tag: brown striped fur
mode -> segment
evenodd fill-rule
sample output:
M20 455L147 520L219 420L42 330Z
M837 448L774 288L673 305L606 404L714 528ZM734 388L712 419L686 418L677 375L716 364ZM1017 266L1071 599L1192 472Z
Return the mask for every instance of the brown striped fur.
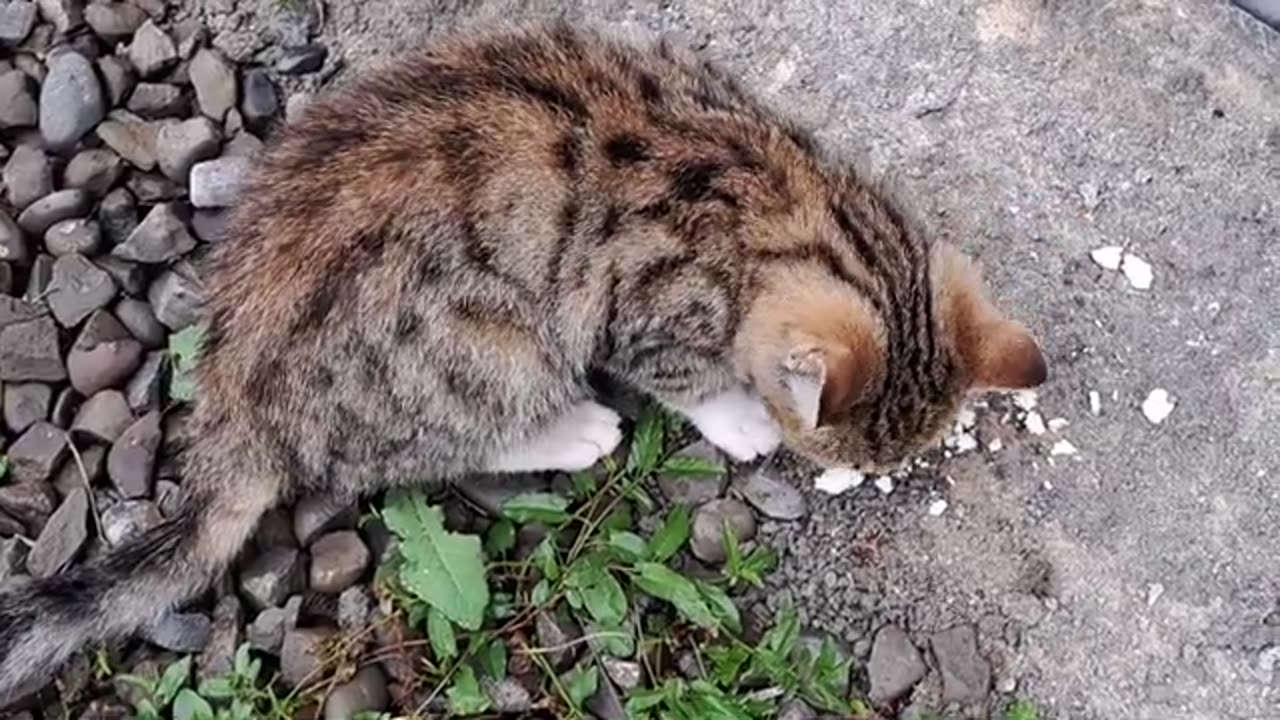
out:
M588 374L600 371L678 408L739 386L761 397L789 447L822 463L873 467L892 463L939 435L967 391L1035 385L1045 380L1044 360L1027 331L997 314L968 264L953 249L932 245L855 173L821 155L808 135L757 102L719 69L665 44L637 49L561 23L526 30L441 40L318 100L276 138L236 211L230 240L218 248L208 283L210 328L202 362L181 514L92 564L0 594L0 694L12 694L23 681L43 677L85 643L125 635L192 597L231 563L263 512L301 493L361 494L432 478L461 478L529 439L591 395Z

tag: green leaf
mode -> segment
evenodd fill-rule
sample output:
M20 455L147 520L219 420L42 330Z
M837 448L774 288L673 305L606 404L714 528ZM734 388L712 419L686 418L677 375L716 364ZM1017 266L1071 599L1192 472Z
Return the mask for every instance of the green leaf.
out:
M598 479L594 473L590 471L582 471L571 474L571 479L574 491L574 497L583 501L598 492L599 484Z
M710 459L688 456L677 455L669 458L663 464L658 471L664 474L678 476L708 477L721 476L726 472L722 464Z
M466 664L457 668L452 686L446 692L449 712L455 715L475 715L487 711L490 707L490 700L481 690L472 668Z
M799 622L797 613L792 605L787 604L779 609L775 623L761 638L759 646L782 657L789 657L793 652L799 633Z
M552 590L550 582L545 578L536 583L530 594L530 603L535 607L544 605L550 599Z
M763 587L763 577L767 574L776 566L777 560L776 552L772 548L763 546L757 546L740 562L739 577L750 584L758 588Z
M173 703L173 720L214 720L214 710L207 701L191 689L183 688L178 694Z
M731 645L727 646L713 646L706 649L706 653L712 664L712 678L716 683L728 687L735 686L742 673L742 668L751 657L750 649L740 645Z
M194 372L201 351L206 328L204 323L191 325L169 336L168 353L171 364L171 372L169 382L169 395L172 399L185 402L193 400L195 388Z
M554 535L547 535L535 548L531 555L532 560L538 568L544 578L551 581L557 580L561 574L561 570L556 550L556 541Z
M622 531L629 531L634 525L634 521L631 503L623 501L617 504L604 519L599 526L601 532Z
M9 472L11 466L11 462L5 455L0 455L0 481L6 478Z
M487 534L485 542L485 553L491 557L499 556L515 547L517 536L515 525L509 520L502 519L492 525Z
M690 509L683 505L678 505L672 508L650 539L648 555L652 559L658 562L664 562L676 554L688 539L690 530Z
M1037 707L1032 703L1024 699L1019 699L1012 702L1006 709L1004 715L1005 720L1038 720L1039 716Z
M236 691L231 678L226 676L219 676L210 678L201 682L199 686L199 694L204 697L216 700L225 699L234 696Z
M636 562L647 557L648 549L644 539L629 531L614 531L609 533L606 545L622 560L626 562Z
M581 558L567 571L567 584L571 591L571 598L576 597L594 620L604 625L615 626L621 624L625 618L627 610L627 600L622 586L611 573L604 568L604 559L597 554Z
M592 648L599 652L618 658L627 658L633 656L635 652L635 639L628 626L623 625L613 626L607 626L594 623L586 623L586 635Z
M722 589L708 582L703 581L696 584L703 598L721 625L735 633L741 633L741 623L740 614L735 604Z
M597 669L593 664L585 667L581 665L572 669L562 677L562 681L570 703L575 708L580 709L585 702L597 691L599 678Z
M636 565L638 574L632 579L641 590L657 598L670 602L683 617L700 626L707 628L716 628L719 624L717 619L703 599L697 588L690 580L661 564L649 562Z
M186 683L190 676L192 657L187 656L169 665L166 669L156 687L155 695L158 705L162 708L169 705L178 692Z
M557 526L567 521L572 517L567 511L569 500L557 494L533 492L515 496L506 501L502 507L503 517L518 523L539 523L551 526Z
M495 680L500 680L506 677L507 671L508 654L506 645L501 638L493 638L486 643L478 653L478 661L483 672L489 677Z
M479 630L490 598L479 537L451 533L444 528L442 510L427 504L424 494L420 491L396 490L389 495L383 514L388 527L400 540L400 552L404 560L400 573L400 581L408 591L437 609L451 621L466 630Z
M458 650L453 626L449 619L436 608L432 607L427 614L427 630L432 649L437 660L444 661L457 657Z
M634 432L626 467L627 471L638 477L644 477L652 473L656 467L663 451L664 435L664 428L661 415L653 405L646 405L642 410Z
M669 703L682 694L684 685L682 680L675 678L666 680L661 686L651 689L640 689L633 692L624 706L629 718L640 712L654 708L665 703Z

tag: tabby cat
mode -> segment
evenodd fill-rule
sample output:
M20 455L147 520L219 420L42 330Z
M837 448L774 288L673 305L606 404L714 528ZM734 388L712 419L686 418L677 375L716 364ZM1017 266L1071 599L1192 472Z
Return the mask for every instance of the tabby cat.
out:
M998 314L966 259L949 247L930 244L875 187L823 155L809 135L765 107L715 66L662 41L643 48L580 27L555 23L441 39L314 102L276 138L235 210L230 237L211 258L208 321L179 511L164 524L63 575L8 588L0 597L0 698L45 681L64 660L89 643L124 637L199 594L232 563L264 512L305 492L354 497L426 477L461 479L472 473L586 469L620 442L619 415L594 400L589 377L598 372L685 414L707 439L741 462L767 454L781 444L821 464L873 468L895 463L940 436L968 392L1037 386L1046 379L1046 361L1026 328Z

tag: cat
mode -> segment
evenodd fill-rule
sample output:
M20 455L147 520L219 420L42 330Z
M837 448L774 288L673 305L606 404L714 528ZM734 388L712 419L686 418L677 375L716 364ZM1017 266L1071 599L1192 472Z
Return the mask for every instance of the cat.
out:
M304 493L354 497L428 478L587 468L620 443L620 416L594 398L588 377L599 372L686 416L705 438L742 463L785 447L824 466L884 467L937 440L970 393L1039 386L1048 376L1044 355L1026 327L1002 315L987 297L976 269L956 248L927 241L883 193L822 151L811 136L755 99L720 67L664 41L635 45L583 26L554 22L440 38L317 99L273 139L233 212L229 237L211 257L205 334L179 510L164 523L83 566L0 593L0 698L50 678L63 661L90 643L123 638L197 595L230 566L266 511Z

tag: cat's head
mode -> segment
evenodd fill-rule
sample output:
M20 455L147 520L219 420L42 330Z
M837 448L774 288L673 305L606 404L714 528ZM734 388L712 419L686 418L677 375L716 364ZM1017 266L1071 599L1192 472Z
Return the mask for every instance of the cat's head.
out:
M935 444L952 425L966 397L990 391L1034 388L1045 381L1048 367L1038 344L1024 326L1003 316L988 298L976 268L954 248L936 244L916 272L903 272L894 283L856 286L811 268L796 267L780 272L750 312L746 332L739 339L739 351L756 386L783 427L788 448L821 464L875 471L895 466L908 456Z

